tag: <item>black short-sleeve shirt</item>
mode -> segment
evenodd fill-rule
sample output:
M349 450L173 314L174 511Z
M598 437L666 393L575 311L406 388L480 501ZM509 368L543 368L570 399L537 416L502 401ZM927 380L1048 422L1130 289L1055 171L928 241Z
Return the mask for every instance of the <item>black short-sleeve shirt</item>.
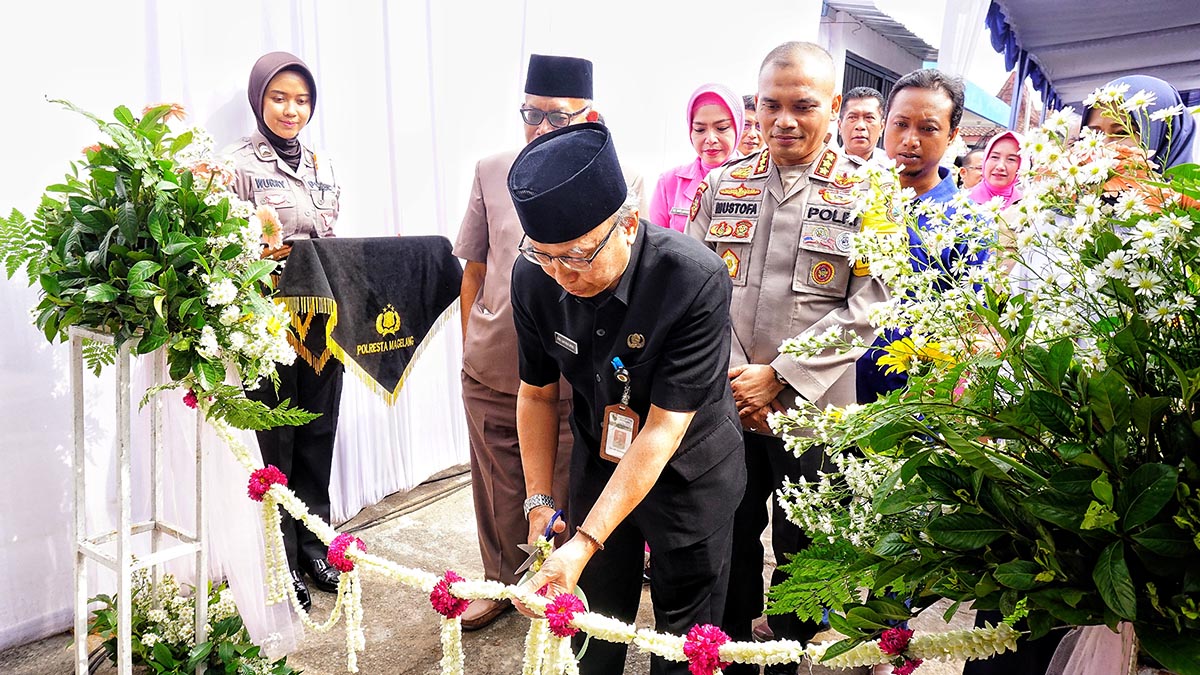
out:
M657 227L643 220L636 235L628 265L617 286L593 298L577 298L568 294L537 265L518 257L513 269L511 295L518 340L521 380L533 386L547 386L563 375L574 389L572 419L576 436L575 453L583 450L598 457L604 407L620 402L624 387L614 376L613 357L619 357L629 372L631 393L629 404L645 421L651 404L672 411L697 412L666 471L688 482L709 470L741 445L740 427L728 380L731 332L729 309L733 286L723 261L700 242L667 228Z

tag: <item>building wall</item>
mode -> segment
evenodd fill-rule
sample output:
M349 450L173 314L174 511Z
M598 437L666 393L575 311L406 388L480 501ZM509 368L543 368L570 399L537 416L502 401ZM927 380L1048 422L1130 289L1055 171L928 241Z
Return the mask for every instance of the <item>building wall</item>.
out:
M922 67L922 60L903 49L878 33L862 24L853 16L845 12L833 11L827 16L822 17L818 33L818 42L829 51L835 63L835 82L840 92L844 71L846 52L852 52L861 58L872 62L879 66L902 75Z

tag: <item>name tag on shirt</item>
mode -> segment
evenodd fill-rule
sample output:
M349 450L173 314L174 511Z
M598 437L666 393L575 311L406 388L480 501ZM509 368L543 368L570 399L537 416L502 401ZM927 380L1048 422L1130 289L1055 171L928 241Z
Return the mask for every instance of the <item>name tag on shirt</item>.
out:
M690 211L688 208L673 207L669 210L671 215L689 215Z
M576 342L556 331L554 334L556 344L571 352L573 354L578 355L578 347Z

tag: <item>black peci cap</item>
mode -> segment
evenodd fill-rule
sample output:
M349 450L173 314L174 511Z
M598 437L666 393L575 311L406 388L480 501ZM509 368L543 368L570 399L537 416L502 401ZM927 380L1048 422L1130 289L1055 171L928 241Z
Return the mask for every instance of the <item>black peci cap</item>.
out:
M554 244L570 241L583 236L613 215L625 201L628 191L608 128L598 123L586 123L561 128L532 140L518 155L508 175L507 185L526 236L539 243Z

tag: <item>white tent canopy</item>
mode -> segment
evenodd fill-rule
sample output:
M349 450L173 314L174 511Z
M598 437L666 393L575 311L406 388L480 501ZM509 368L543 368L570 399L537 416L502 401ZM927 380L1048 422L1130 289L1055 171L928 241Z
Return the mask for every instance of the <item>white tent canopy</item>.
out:
M993 0L987 22L992 34L992 45L1006 56L1006 64L1010 69L1019 64L1023 52L1029 59L1029 74L1035 87L1063 102L1079 102L1094 89L1117 77L1133 74L1152 75L1173 84L1190 104L1200 102L1200 3L1191 0Z

